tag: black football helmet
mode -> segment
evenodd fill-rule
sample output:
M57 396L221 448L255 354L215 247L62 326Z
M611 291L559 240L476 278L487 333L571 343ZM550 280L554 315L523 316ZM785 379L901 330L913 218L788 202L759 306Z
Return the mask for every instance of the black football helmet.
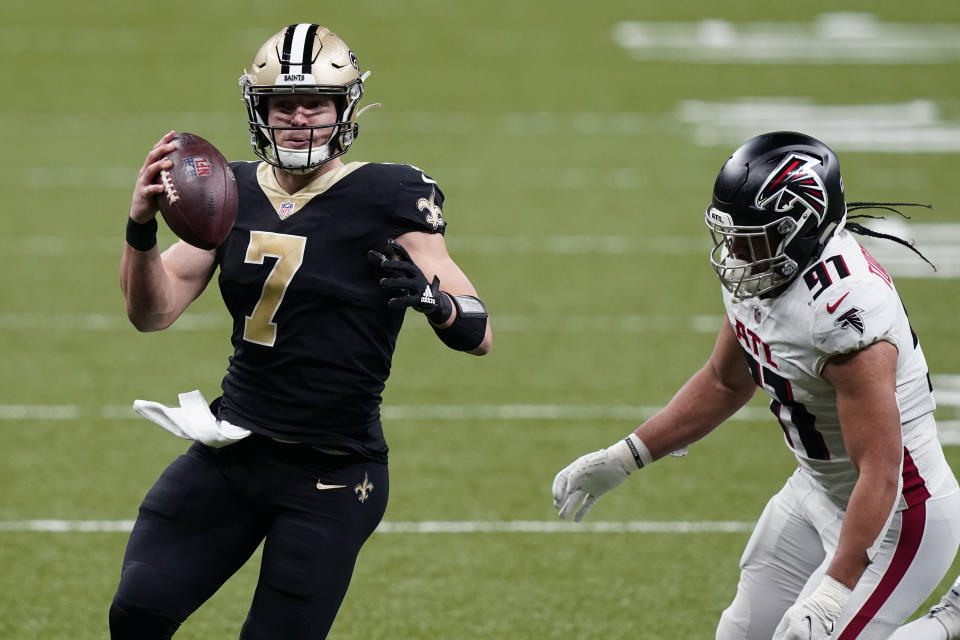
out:
M846 207L838 159L835 153L820 141L804 134L793 132L771 132L754 137L738 148L722 167L716 179L711 206L706 209L705 220L715 243L709 258L722 283L736 298L775 295L821 253L827 241L844 222Z

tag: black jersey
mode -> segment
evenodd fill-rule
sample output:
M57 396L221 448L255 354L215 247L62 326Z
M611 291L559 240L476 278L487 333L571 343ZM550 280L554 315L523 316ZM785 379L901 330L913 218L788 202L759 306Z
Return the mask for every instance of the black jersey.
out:
M434 181L410 165L351 163L322 176L296 194L288 195L279 188L269 164L232 162L238 186L239 204L235 226L217 252L220 291L233 320L232 344L235 350L222 383L223 395L218 416L232 423L274 438L354 451L383 461L387 451L380 421L381 398L404 313L387 307L388 294L379 287L380 272L367 260L367 250L383 248L386 240L410 231L445 232L441 208L444 196Z

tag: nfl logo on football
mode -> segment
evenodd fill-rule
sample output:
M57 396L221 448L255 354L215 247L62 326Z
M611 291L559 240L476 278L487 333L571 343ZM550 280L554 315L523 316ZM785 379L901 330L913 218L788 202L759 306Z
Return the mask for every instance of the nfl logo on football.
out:
M184 171L187 176L192 179L199 177L205 177L211 175L211 165L208 159L203 156L195 156L184 160Z
M280 206L277 212L280 219L285 219L291 215L294 212L295 206L294 202L286 201L280 204Z

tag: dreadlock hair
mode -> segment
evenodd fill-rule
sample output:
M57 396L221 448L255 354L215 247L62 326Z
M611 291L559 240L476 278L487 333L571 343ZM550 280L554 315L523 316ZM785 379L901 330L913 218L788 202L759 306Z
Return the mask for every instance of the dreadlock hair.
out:
M899 237L878 232L863 226L859 223L849 221L853 219L887 219L883 216L864 214L849 216L851 212L863 210L883 210L892 212L906 219L910 219L910 217L901 212L897 207L923 207L932 210L932 205L917 203L875 202L851 202L846 204L848 217L844 227L852 232L862 235L890 240L908 248L915 253L936 271L936 266L929 260L915 247L913 242L909 242Z

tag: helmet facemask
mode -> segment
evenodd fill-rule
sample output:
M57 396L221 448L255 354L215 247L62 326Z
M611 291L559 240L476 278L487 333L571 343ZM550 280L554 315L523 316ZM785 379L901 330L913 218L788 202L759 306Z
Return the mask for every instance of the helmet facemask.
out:
M711 206L706 210L705 221L713 239L714 245L710 253L710 262L724 286L734 297L741 299L764 295L776 290L793 279L798 271L799 265L792 253L806 253L805 247L811 241L810 232L815 232L819 221L809 210L798 220L785 216L764 225L754 226L737 226L730 215Z
M248 113L251 143L257 155L269 164L293 173L309 173L330 160L346 153L357 135L357 106L363 94L363 79L359 78L346 87L312 86L261 86L245 84L252 77L246 73L240 80ZM270 98L290 95L310 95L330 97L336 106L337 117L334 123L309 126L274 126L268 124L268 113ZM279 131L309 131L310 143L307 148L299 149L281 147L276 137Z

